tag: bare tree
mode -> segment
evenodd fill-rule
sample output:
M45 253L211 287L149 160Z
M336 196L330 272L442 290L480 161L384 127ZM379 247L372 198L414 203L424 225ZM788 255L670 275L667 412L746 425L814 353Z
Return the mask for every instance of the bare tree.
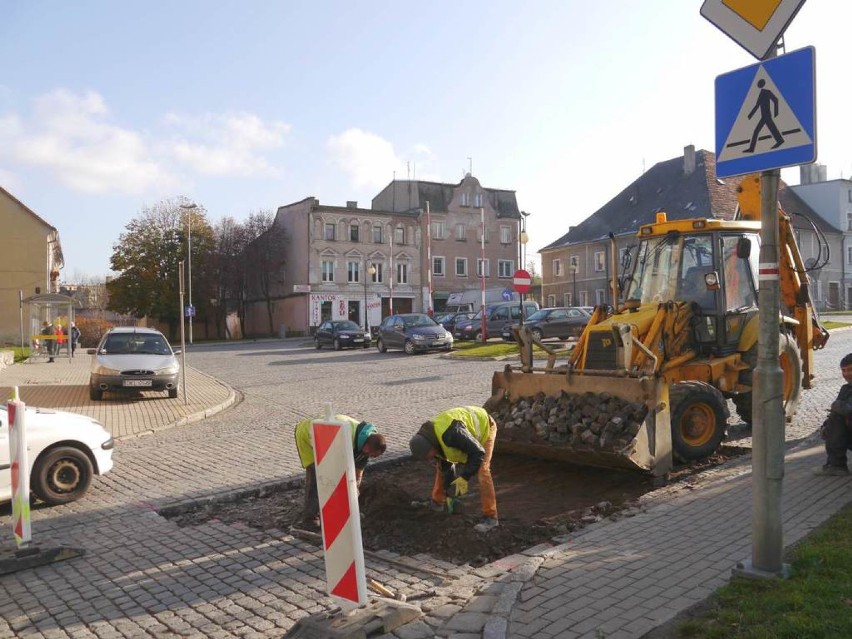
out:
M274 300L277 296L276 284L283 279L283 270L286 263L285 255L287 238L283 228L275 224L275 218L271 211L262 210L251 214L245 224L248 242L245 252L247 287L250 301L264 301L266 306L270 334L274 334L273 316Z

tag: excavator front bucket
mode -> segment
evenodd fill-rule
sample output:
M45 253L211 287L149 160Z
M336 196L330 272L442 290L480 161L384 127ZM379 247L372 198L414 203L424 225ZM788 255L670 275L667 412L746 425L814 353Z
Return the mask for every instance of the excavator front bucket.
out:
M572 371L557 368L537 369L506 366L505 370L494 374L492 382L492 396L484 405L494 415L500 429L496 444L499 451L583 465L643 471L658 476L668 473L672 465L671 431L667 382L659 376L630 377L616 371Z

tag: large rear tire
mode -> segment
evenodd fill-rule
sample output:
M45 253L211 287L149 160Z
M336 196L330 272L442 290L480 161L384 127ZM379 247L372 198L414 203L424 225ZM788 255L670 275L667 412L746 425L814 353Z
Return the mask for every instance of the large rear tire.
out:
M691 461L706 458L715 452L725 435L729 413L726 401L718 389L704 382L691 381L674 384L670 389L672 441L673 455L680 461Z
M800 351L792 335L781 334L779 340L779 363L782 369L783 379L782 383L785 415L786 421L790 422L797 411L801 397L802 385L802 365ZM750 426L753 420L752 405L752 392L738 394L733 399L738 414L743 421ZM756 343L744 356L744 362L749 365L749 369L740 373L740 383L749 386L753 385L753 370L757 366L758 348Z

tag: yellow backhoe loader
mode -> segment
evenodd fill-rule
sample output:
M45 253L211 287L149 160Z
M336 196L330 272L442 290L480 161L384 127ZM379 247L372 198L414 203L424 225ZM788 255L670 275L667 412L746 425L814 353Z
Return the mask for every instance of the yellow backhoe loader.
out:
M674 458L687 462L714 454L725 435L729 413L726 400L731 398L742 421L751 424L752 372L757 360L758 320L757 278L760 236L760 185L758 176L747 176L739 188L736 219L670 219L658 212L656 222L639 227L639 245L631 272L624 276L620 288L614 275L613 290L624 289L617 309L599 306L562 366L556 352L539 343L549 353L546 366L536 367L532 357L532 336L522 328L516 332L522 355L520 366L509 366L494 375L487 408L497 415L502 430L497 444L501 450L588 465L634 469L661 475L669 472ZM788 420L795 413L802 389L810 389L813 376L813 350L824 347L828 337L811 302L805 269L789 218L779 206L780 332L779 359L783 374L784 405Z

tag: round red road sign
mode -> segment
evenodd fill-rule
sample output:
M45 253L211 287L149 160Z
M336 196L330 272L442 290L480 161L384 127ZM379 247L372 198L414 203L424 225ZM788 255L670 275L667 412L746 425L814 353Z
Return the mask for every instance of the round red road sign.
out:
M530 273L527 270L519 269L513 274L513 286L515 291L522 294L528 293L531 287L532 282Z

